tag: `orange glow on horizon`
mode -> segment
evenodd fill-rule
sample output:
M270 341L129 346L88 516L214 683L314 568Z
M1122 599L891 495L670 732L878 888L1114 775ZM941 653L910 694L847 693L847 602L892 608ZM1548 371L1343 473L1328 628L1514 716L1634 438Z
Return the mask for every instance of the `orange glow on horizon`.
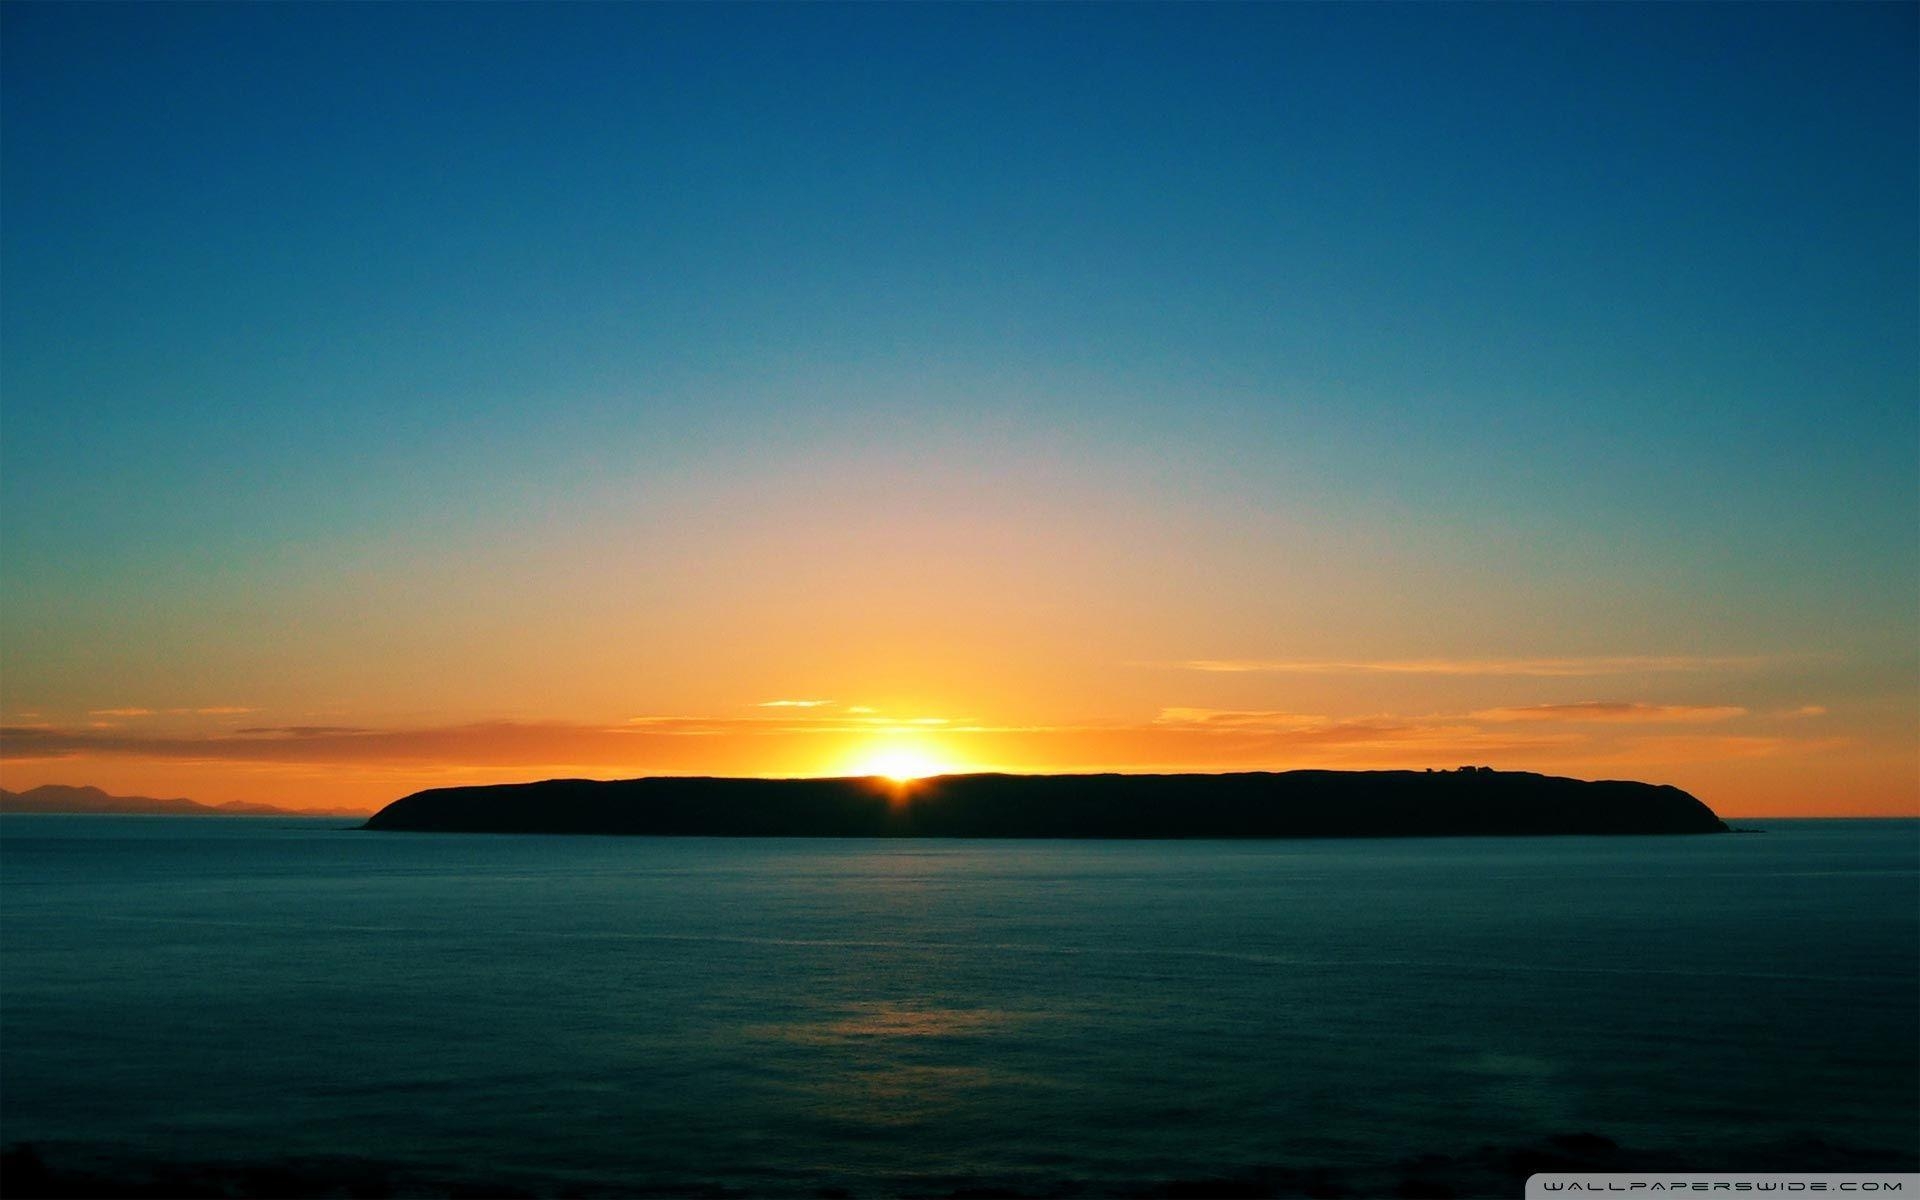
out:
M1308 701L1335 698L1316 685L1296 697L1258 694L1232 707L1143 706L1130 713L1049 720L971 695L942 700L929 693L871 704L853 687L838 690L857 699L772 708L747 703L701 715L625 715L592 720L494 720L457 724L296 724L296 714L172 711L151 703L98 721L91 713L33 710L8 727L0 746L0 785L19 792L45 783L98 786L115 795L265 803L296 809L370 812L407 794L430 788L548 779L699 775L781 778L861 776L901 793L928 776L986 771L1022 773L1197 772L1300 769L1447 769L1467 764L1593 779L1635 779L1681 786L1725 817L1920 815L1920 784L1902 711L1846 713L1819 706L1767 707L1726 688L1686 704L1658 695L1644 701L1589 701L1543 689L1501 686L1461 700L1411 698L1400 713L1313 710Z

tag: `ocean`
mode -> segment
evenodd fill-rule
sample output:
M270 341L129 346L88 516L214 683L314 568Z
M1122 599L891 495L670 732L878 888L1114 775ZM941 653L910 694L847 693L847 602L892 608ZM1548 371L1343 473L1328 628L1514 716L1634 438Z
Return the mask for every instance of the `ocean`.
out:
M1662 837L1133 842L740 840L372 833L338 820L12 816L0 818L0 1140L57 1180L174 1180L177 1187L353 1193L838 1195L1473 1194L1545 1163L1696 1169L1920 1169L1920 822L1747 821L1759 833Z

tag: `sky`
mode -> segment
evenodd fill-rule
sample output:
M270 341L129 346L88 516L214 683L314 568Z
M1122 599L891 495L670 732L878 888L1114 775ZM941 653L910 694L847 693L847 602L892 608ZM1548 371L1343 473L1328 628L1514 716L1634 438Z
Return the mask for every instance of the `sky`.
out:
M1920 15L1916 5L760 6L11 4L0 19L0 783L367 810L424 786L570 776L1493 766L1678 784L1727 816L1913 814L1920 811Z

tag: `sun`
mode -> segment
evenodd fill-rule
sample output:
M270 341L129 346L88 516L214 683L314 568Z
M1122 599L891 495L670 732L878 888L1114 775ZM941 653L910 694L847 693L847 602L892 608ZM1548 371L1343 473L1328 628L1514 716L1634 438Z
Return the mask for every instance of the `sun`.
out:
M856 774L886 778L898 785L949 771L948 766L921 750L909 747L889 747L870 754L859 760Z

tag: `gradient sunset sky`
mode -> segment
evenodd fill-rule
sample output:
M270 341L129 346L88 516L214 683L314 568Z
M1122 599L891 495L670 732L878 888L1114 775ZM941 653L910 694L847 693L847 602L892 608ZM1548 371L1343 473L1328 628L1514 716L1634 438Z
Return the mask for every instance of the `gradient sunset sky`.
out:
M1912 4L1400 7L68 6L0 8L0 783L93 783L117 792L371 808L422 786L573 775L858 773L885 764L1044 771L1480 765L1678 783L1725 815L1914 813L1920 806L1920 9Z

